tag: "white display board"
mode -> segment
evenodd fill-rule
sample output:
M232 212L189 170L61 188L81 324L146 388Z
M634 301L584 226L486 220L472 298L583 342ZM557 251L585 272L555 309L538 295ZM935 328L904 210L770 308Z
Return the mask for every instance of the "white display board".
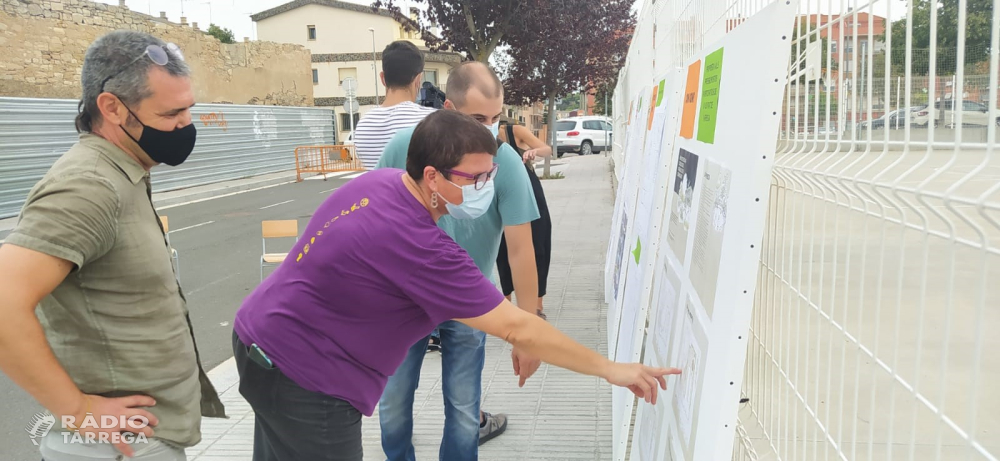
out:
M789 1L770 4L685 65L655 80L632 99L624 154L626 166L619 189L606 272L612 288L609 298L609 355L620 363L642 359L647 364L682 368L682 375L670 377L657 405L640 404L633 424L631 416L634 399L628 391L613 391L614 458L650 461L727 459L731 454L758 264L783 92L797 2Z
M622 295L617 300L618 325L617 340L612 358L622 362L637 362L641 358L643 331L649 303L646 297L651 287L651 271L659 245L661 218L665 205L673 138L664 134L676 132L681 104L682 73L679 68L669 74L661 77L645 92L646 102L633 120L638 135L633 139L632 148L626 155L632 155L631 177L635 198L634 209L630 217L631 225L626 234L627 247L631 250L621 263L626 268L620 291ZM631 419L624 416L631 415L635 400L631 392L623 388L614 388L612 398L612 409L616 415L613 435L618 434L615 450L623 456L627 448L625 442Z
M608 354L613 361L617 350L617 343L620 324L622 300L624 296L629 254L635 248L627 248L634 223L633 219L639 184L638 178L642 160L642 149L636 147L643 143L645 134L639 115L650 97L640 93L634 99L631 107L624 146L626 152L633 151L636 155L625 155L625 167L616 192L616 202L611 230L605 273L606 300L609 304L608 327Z
M626 287L629 268L634 265L633 242L634 215L642 160L641 149L636 147L644 142L645 132L641 120L646 120L639 116L643 108L648 106L649 97L641 93L635 96L630 113L624 148L637 154L625 156L625 167L616 192L616 204L611 232L609 255L606 266L606 285L609 289L607 295L609 304L608 315L608 354L610 359L615 360L618 350L617 346L621 327L622 309L626 299L633 299L636 294L628 292ZM616 391L612 398L613 440L619 440L621 428L630 421L623 416L629 413L625 409L626 399ZM630 305L637 308L637 302Z

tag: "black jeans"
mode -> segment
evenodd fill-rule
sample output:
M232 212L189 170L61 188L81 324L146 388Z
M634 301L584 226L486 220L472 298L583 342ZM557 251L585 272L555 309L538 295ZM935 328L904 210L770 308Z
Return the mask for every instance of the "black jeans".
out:
M248 347L233 333L233 349L240 378L239 391L255 411L254 461L297 461L301 460L362 461L362 450L361 413L347 402L324 394L304 389L286 376L278 368L267 369L248 358Z

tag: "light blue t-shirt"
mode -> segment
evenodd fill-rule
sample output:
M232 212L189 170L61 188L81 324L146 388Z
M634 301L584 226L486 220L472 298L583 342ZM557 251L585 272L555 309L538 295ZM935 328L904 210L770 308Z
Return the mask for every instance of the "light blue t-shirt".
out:
M528 223L540 218L532 187L520 155L505 142L498 150L495 161L498 165L498 170L494 179L495 193L493 203L484 215L474 220L461 220L445 215L438 221L438 225L464 249L469 253L477 267L493 281L493 268L495 264L504 227ZM415 127L400 130L386 146L376 168L397 168L405 170L408 147Z

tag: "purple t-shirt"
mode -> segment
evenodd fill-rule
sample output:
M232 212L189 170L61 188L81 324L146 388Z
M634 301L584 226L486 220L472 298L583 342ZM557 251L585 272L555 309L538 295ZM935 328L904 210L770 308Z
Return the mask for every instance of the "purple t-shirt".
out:
M388 377L394 373L411 346L445 320L479 317L501 304L503 296L475 265L469 255L438 227L422 204L408 191L402 180L403 170L385 169L366 173L335 191L316 211L307 228L282 265L246 299L236 316L234 328L244 344L257 343L285 375L304 388L345 400L370 417L383 391Z

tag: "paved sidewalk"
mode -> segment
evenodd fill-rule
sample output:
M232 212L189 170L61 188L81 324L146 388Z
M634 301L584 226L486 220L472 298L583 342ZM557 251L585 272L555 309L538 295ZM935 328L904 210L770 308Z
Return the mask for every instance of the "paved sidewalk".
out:
M501 340L490 337L487 343L487 355L483 378L484 394L483 407L486 411L509 414L509 425L506 433L480 447L480 460L605 460L611 457L611 415L610 386L599 378L586 377L544 364L524 388L518 388L510 360L510 347ZM613 205L609 159L601 155L583 157L573 156L559 160L565 179L542 181L553 220L553 251L545 309L550 322L583 344L606 355L606 307L603 301L603 266ZM231 359L210 373L227 406L230 420L205 419L203 426L204 439L200 445L188 450L189 460L250 461L252 450L253 413L238 392L235 368ZM415 405L415 443L418 460L436 460L443 426L443 411L440 375L440 355L432 352L425 359ZM365 460L383 461L377 412L363 421Z

